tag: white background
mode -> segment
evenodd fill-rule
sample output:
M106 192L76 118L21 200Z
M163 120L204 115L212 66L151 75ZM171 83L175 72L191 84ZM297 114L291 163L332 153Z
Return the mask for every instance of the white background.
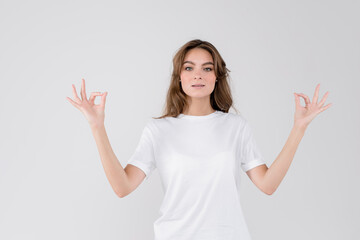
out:
M283 148L292 127L295 104L293 92L304 93L312 99L317 82L321 84L319 102L327 91L331 92L325 104L334 103L331 107L318 115L309 126L298 148L291 166L276 192L271 197L261 192L243 172L242 180L242 206L253 240L270 239L282 240L325 239L359 239L359 168L360 109L359 104L360 50L359 1L223 1L35 1L6 1L0 0L0 82L0 239L108 239L151 240L153 236L153 223L156 219L163 195L157 170L132 193L124 198L118 198L107 181L90 128L84 116L66 100L66 96L72 97L71 83L80 90L81 78L85 78L87 95L94 91L108 91L105 126L114 151L123 167L134 151L145 123L148 119L162 114L172 69L172 57L179 48L188 41L197 38L211 42L219 51L230 70L232 92L235 106L250 122L257 142L269 167Z

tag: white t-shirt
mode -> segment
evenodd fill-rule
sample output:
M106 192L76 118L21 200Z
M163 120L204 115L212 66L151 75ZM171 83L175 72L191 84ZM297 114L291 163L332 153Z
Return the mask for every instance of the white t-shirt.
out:
M150 119L144 128L138 146L127 163L139 167L146 175L147 180L153 171L158 168L164 193L164 198L159 212L160 216L154 223L155 240L247 240L251 239L243 214L240 202L239 186L240 180L240 169L246 171L265 163L253 137L252 131L246 119L238 114L216 111L208 115L198 116L180 114L176 117L168 117L161 119Z

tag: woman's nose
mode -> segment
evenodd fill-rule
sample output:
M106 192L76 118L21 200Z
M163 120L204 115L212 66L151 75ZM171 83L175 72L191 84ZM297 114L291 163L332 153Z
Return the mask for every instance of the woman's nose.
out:
M201 71L199 70L195 70L194 73L194 78L197 79L201 78Z

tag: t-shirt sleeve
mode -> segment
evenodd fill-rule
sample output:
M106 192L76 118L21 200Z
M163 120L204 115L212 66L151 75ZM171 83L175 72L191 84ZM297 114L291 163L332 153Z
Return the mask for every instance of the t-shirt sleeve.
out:
M252 130L252 129L247 121L248 120L244 120L244 123L241 130L240 129L240 134L239 138L240 142L239 144L240 148L238 157L239 157L242 170L245 172L253 168L263 164L266 164L262 155L255 140Z
M150 176L154 169L156 168L153 144L153 135L151 131L150 124L150 120L143 129L141 136L135 151L128 161L127 165L128 164L131 164L141 169L145 174L146 175L145 180L147 180Z

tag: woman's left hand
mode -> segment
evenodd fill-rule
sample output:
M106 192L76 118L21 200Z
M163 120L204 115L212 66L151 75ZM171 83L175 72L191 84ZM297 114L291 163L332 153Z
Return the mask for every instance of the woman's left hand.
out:
M294 125L297 125L306 128L309 124L315 117L318 114L323 111L330 107L333 103L327 104L327 105L323 107L324 104L329 93L327 91L321 101L317 104L320 85L319 83L316 87L315 92L313 99L311 103L308 96L302 93L294 93L295 97L296 109L294 119ZM301 106L300 101L300 97L304 99L306 107Z

